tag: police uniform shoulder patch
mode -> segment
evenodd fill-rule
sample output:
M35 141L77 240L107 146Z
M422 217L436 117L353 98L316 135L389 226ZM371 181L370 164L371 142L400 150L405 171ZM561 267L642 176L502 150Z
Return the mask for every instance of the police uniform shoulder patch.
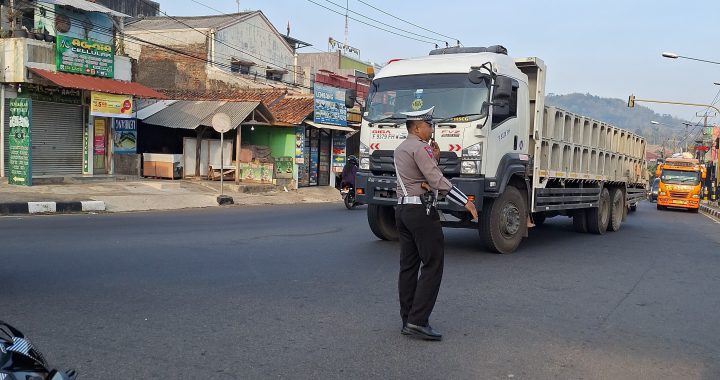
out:
M425 146L424 149L427 153L430 158L433 158L433 152L432 147L428 146Z

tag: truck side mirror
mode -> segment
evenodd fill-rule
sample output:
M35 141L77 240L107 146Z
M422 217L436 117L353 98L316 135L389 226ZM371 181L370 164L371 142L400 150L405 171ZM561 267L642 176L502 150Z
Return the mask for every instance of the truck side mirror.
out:
M662 164L660 164L656 166L655 175L656 177L660 177L662 170Z
M512 94L512 79L508 77L498 76L495 82L495 88L493 96L493 100L496 101L500 99L509 99Z
M357 94L356 90L352 89L347 89L345 92L345 104L346 108L352 108L354 107L357 100Z

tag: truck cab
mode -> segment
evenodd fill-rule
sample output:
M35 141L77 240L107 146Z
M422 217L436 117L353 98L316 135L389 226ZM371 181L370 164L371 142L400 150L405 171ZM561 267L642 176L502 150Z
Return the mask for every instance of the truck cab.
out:
M702 187L702 182L706 177L706 171L704 165L700 164L698 160L693 158L691 154L677 154L670 158L666 159L664 163L658 164L656 168L656 176L660 179L657 198L657 209L662 210L668 207L683 208L695 212L699 211Z

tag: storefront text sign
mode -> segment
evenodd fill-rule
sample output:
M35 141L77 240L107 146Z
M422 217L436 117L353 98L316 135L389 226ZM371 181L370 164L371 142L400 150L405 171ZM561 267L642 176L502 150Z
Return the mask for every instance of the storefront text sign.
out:
M9 146L8 179L9 184L17 185L32 186L31 146L31 133L32 103L30 99L23 98L9 99L9 109L10 113L8 137Z
M137 119L114 119L113 132L113 152L116 154L136 154L137 138Z
M133 109L133 98L129 95L119 95L96 92L91 92L91 115L96 116L123 118L131 118Z
M58 71L94 76L110 78L114 78L114 49L113 45L105 44L61 35L57 35L56 67Z
M343 126L347 126L347 113L345 105L345 90L316 83L314 86L314 122L319 123Z

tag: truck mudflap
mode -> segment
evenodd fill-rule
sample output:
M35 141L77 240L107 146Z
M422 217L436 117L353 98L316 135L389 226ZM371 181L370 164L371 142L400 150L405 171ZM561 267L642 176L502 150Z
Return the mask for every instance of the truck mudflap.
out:
M366 172L358 172L356 176L356 200L361 203L393 206L397 204L397 195L396 191L397 183L395 176L382 176L376 175ZM482 210L482 206L485 186L485 178L463 178L457 177L450 179L451 183L467 195L475 197L475 204L478 210ZM463 207L448 201L445 197L441 195L438 204L438 208L442 210L453 211L466 211Z

